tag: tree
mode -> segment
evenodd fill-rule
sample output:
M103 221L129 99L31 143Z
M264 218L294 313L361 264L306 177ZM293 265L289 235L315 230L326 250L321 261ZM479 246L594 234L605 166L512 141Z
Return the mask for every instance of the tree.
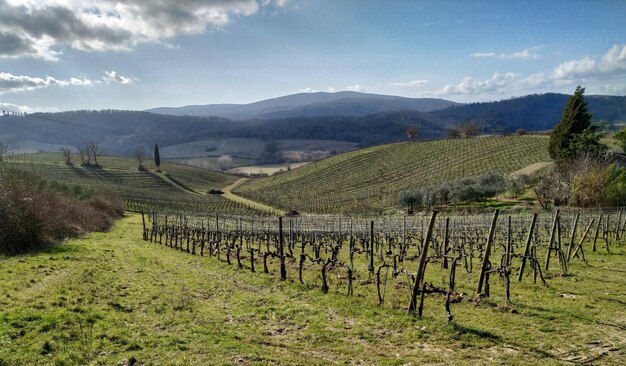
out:
M161 160L160 159L160 155L159 151L158 144L155 144L154 151L154 158L155 164L157 168L157 172L161 172L160 167Z
M86 149L88 156L88 160L90 156L92 158L93 158L95 166L99 166L97 158L102 155L103 151L102 150L94 140L89 140L85 145L85 149Z
M415 127L409 127L408 129L407 127L406 133L409 140L409 142L411 142L417 139L419 134L419 129Z
M549 152L552 159L558 162L569 160L576 155L576 147L572 148L571 143L575 138L575 136L582 133L586 130L590 128L591 124L592 113L588 111L586 103L583 96L585 89L578 85L574 93L570 98L564 110L560 121L555 127L549 141Z
M478 135L480 131L480 125L476 122L470 121L466 121L461 124L458 128L458 134L460 138L467 138Z
M133 156L138 162L138 170L142 171L145 170L145 169L142 164L146 157L146 156L145 152L143 148L138 148L133 152Z
M227 155L222 155L217 159L217 163L219 167L221 170L225 170L231 166L232 166L233 160L231 156Z
M68 147L61 147L60 150L63 156L64 162L67 165L73 165L72 160L72 152L70 148Z

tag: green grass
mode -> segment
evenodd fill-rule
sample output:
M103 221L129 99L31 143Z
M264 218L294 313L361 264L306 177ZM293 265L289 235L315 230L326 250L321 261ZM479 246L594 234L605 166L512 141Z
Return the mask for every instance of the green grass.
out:
M397 206L398 194L401 190L428 186L465 177L477 176L489 171L493 171L508 174L534 163L550 160L547 150L548 138L543 136L508 136L504 137L488 137L382 145L350 152L309 164L296 170L275 176L251 180L236 189L233 193L286 210L292 209L308 213L331 213L380 212Z
M314 276L307 278L307 285L299 285L290 266L287 282L278 281L276 262L271 263L271 274L253 273L211 258L194 256L140 240L141 218L135 215L120 221L110 233L95 233L40 252L12 258L0 257L0 364L106 365L115 364L171 365L364 364L390 365L421 364L513 364L568 365L574 363L621 365L626 355L626 265L624 244L613 243L611 255L602 249L595 253L588 251L588 267L578 261L571 262L569 276L552 276L547 289L526 279L520 284L512 283L512 304L503 305L501 281L492 278L492 298L479 304L467 300L451 306L456 320L447 324L441 296L427 295L423 320L415 319L405 314L405 303L388 298L384 306L376 306L375 285L366 283L355 286L355 297L349 298L343 295L345 289L331 284L330 294L322 295ZM458 290L472 293L477 275L458 271ZM438 284L443 280L437 264L428 264L426 281Z

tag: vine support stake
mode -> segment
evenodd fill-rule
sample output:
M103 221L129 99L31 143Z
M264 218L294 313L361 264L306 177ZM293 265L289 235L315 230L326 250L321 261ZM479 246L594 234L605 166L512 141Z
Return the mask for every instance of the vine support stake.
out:
M531 243L532 243L534 227L535 227L538 215L535 213L532 218L530 227L529 229L526 243L518 276L518 281L521 281L522 279L527 257L529 255L530 247Z
M496 226L499 213L499 210L495 210L492 221L490 229L486 246L484 250L483 259L480 276L479 277L479 281L477 287L476 294L479 295L482 293L484 281L485 281L486 273L489 261L489 256L491 249L492 244L495 233Z
M417 296L420 290L420 284L423 278L424 271L426 263L427 255L427 251L430 240L431 242L432 233L437 214L437 211L433 211L427 231L427 233L422 244L422 247L419 265L413 286L409 308L408 310L409 314L415 314L417 306Z

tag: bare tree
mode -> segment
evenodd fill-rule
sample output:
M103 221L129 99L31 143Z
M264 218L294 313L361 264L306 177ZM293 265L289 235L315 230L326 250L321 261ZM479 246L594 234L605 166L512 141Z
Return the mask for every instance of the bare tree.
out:
M72 152L70 148L68 147L61 147L60 150L63 156L65 164L68 165L73 165L72 160Z
M133 153L133 157L137 159L138 163L138 169L140 170L144 170L143 164L142 164L144 160L145 160L147 156L144 149L142 148L137 148Z
M89 164L89 160L88 162L89 157L88 155L84 144L79 144L76 146L81 160L81 165Z
M411 142L418 139L419 131L419 129L415 127L409 127L408 129L407 127L406 133L409 140L409 142Z
M471 121L468 121L464 122L458 127L459 137L464 138L468 138L474 136L478 134L480 130L480 125L476 122Z
M231 156L227 155L222 155L217 159L217 163L219 167L221 170L225 170L232 166L233 160Z
M103 155L103 151L102 150L97 144L94 140L89 140L86 144L86 148L88 156L88 159L93 158L94 162L94 165L99 165L98 162L98 157Z

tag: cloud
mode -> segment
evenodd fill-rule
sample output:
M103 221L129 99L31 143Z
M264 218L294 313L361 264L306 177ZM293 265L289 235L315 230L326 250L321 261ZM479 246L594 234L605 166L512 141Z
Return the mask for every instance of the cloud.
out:
M619 94L623 95L626 89L626 45L615 45L599 58L587 56L577 60L566 61L554 67L551 71L535 73L525 76L512 72L504 73L496 72L491 78L484 80L477 80L469 76L464 78L457 85L447 85L437 90L419 94L424 96L429 95L439 96L458 95L487 96L525 94L536 92L540 89L552 91L565 91L575 85L591 85L593 91L598 93Z
M539 55L535 52L542 48L542 46L536 46L521 51L510 53L506 53L484 52L474 53L469 56L479 58L485 58L508 59L533 60L539 59Z
M303 88L296 91L299 93L314 93L319 92L319 90L309 87L305 87L307 88Z
M510 72L508 73L502 73L496 72L490 79L484 80L476 80L470 77L465 77L458 85L447 85L432 93L435 95L469 95L492 94L505 94L508 90L512 82L518 80L519 74Z
M49 76L43 77L35 77L24 75L15 75L10 73L0 72L0 94L4 93L29 91L54 86L66 87L67 86L90 86L95 84L110 83L129 84L133 82L133 78L127 77L120 75L115 71L105 71L105 75L99 80L92 81L86 78L78 78L72 77L66 80L59 79Z
M412 87L420 85L426 84L429 82L426 80L411 80L413 81L403 82L398 82L390 83L389 86L392 87Z
M578 60L574 60L563 63L557 66L553 71L553 77L556 79L571 79L575 77L580 77L589 76L597 72L597 65L595 60L588 57L582 59Z
M352 86L347 86L346 85L345 90L359 92L365 92L366 90L365 88L357 83L358 84L350 85Z
M337 91L338 90L334 87L330 86L327 89L327 90L329 93L333 93Z
M120 75L115 71L105 71L105 76L101 79L106 83L114 83L125 84L129 84L133 83L133 79L129 77L127 77Z
M52 61L58 60L64 48L70 48L84 51L112 51L128 50L139 44L148 42L167 43L162 40L189 34L198 34L203 32L222 28L238 17L251 16L266 7L286 7L288 0L182 0L178 1L160 0L128 0L124 1L108 0L0 0L0 57L7 58L29 57Z
M588 56L582 59L569 61L561 64L554 68L552 77L556 79L563 80L594 78L605 76L611 76L626 75L626 45L615 45L598 60Z

